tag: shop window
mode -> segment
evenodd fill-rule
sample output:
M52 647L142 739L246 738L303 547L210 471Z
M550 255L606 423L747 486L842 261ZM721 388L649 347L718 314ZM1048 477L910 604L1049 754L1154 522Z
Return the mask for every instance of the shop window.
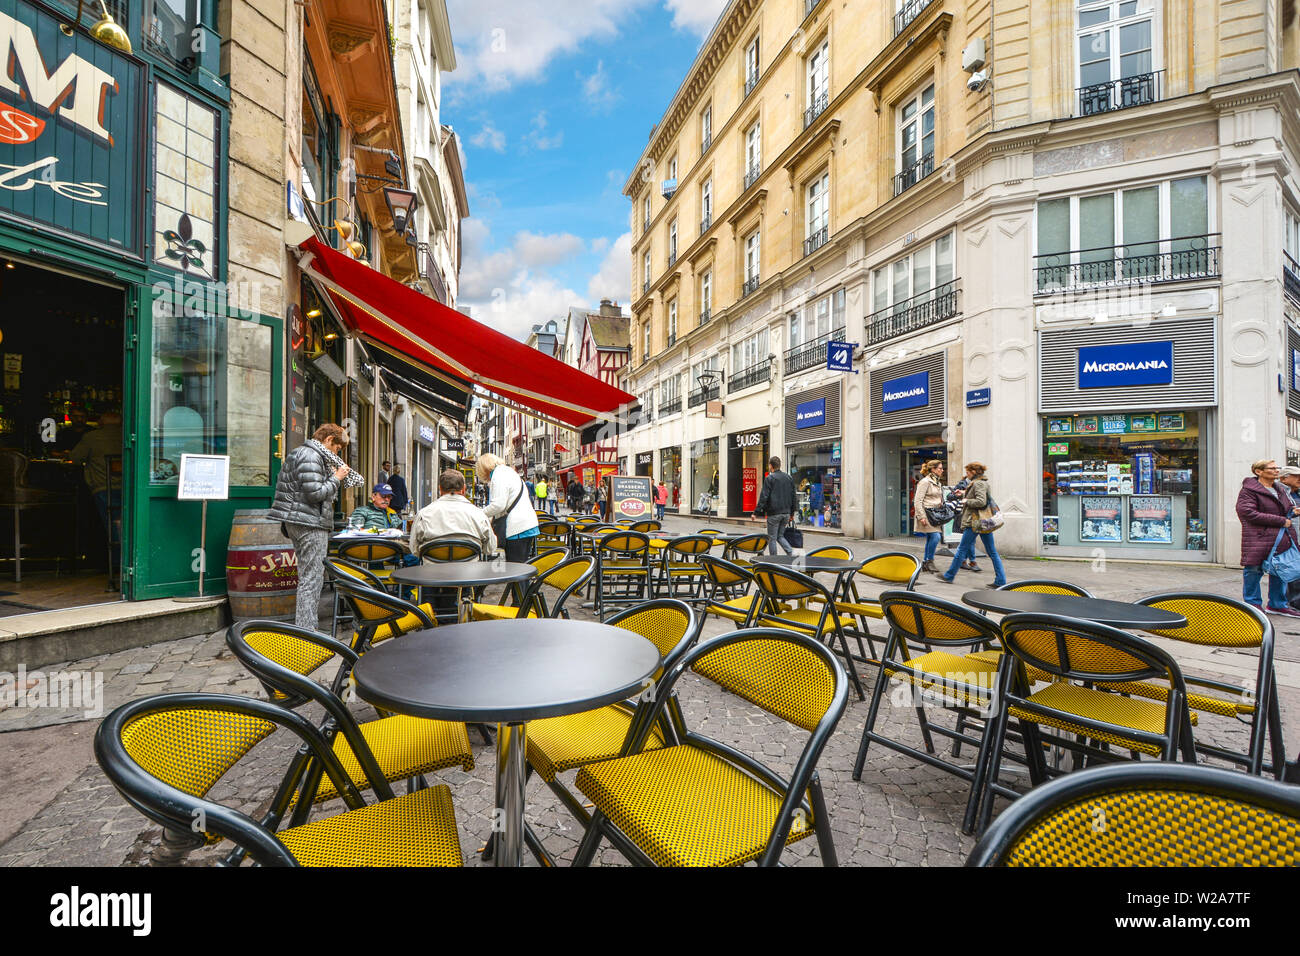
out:
M1051 546L1207 551L1204 475L1204 414L1196 411L1157 411L1133 413L1104 413L1046 418L1043 423L1043 544Z
M690 449L692 476L691 497L694 513L716 516L718 509L719 483L719 439L715 437L692 443Z
M151 483L175 483L182 454L230 454L230 482L232 486L269 486L273 344L271 327L223 316L177 314L169 301L161 298L154 303L152 341Z
M146 47L152 52L160 54L175 63L188 69L193 64L196 53L195 47L198 40L199 0L146 0L146 8L144 38Z
M660 481L666 485L668 492L668 507L681 508L681 448L677 446L660 449Z
M841 442L836 441L787 447L788 472L796 486L796 522L814 527L840 528L841 524Z

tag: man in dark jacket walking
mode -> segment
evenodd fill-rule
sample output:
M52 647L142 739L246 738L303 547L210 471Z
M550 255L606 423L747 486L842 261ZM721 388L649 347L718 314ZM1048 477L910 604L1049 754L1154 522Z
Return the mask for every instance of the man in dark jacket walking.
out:
M1242 526L1241 562L1243 566L1243 601L1262 610L1261 582L1264 572L1263 565L1275 548L1279 555L1297 546L1290 518L1294 506L1292 500L1278 478L1281 470L1273 460L1260 460L1251 465L1254 476L1244 480L1237 500L1236 511ZM1286 583L1276 576L1269 574L1268 613L1300 617L1300 613L1286 605Z
M792 549L784 537L785 529L792 524L796 501L795 485L789 475L781 471L781 459L774 456L769 461L770 471L764 480L755 511L756 516L766 515L769 541L769 554L776 555L778 543L786 554L792 554Z

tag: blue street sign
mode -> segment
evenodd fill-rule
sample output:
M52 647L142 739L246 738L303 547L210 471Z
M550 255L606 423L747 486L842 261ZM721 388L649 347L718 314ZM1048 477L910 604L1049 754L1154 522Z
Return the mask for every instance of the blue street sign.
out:
M1090 347L1079 347L1078 352L1078 384L1080 388L1093 388L1138 385L1167 385L1173 382L1173 341L1161 341Z
M853 355L855 343L837 342L832 341L827 344L827 369L833 371L853 371L852 366Z
M970 408L987 406L991 404L991 388L982 388L966 391L966 407Z
M885 382L882 389L882 411L886 413L929 405L929 372L926 371Z
M826 410L826 399L822 398L796 405L796 429L802 429L825 424Z

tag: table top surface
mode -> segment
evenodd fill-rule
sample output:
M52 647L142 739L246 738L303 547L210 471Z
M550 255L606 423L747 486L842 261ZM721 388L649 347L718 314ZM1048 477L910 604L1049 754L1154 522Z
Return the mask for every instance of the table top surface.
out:
M662 663L654 644L629 630L599 623L548 619L526 619L468 623L414 632L369 650L353 668L359 696L385 710L421 717L470 722L517 722L584 712L626 699L641 691Z
M980 609L1003 613L1039 613L1059 615L1121 628L1152 629L1174 629L1186 626L1186 617L1170 611L1123 602L1070 595L1061 595L1024 591L1004 591L985 589L969 591L962 595L962 602Z
M862 566L862 561L823 556L793 555L778 554L757 556L751 559L751 563L756 566L767 565L785 567L802 573L817 572L838 573L856 571Z
M490 561L464 561L460 562L436 562L401 568L392 572L389 579L400 584L431 587L465 587L526 581L536 575L537 569L532 564Z

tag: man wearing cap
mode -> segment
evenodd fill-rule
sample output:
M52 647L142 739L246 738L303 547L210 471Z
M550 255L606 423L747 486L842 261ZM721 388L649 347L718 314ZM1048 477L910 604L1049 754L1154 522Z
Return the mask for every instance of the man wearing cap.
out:
M356 519L359 515L362 520L359 530L385 530L395 528L401 529L402 519L391 506L393 495L393 488L384 482L373 486L370 504L361 506L354 510L349 517L349 525L357 528Z

